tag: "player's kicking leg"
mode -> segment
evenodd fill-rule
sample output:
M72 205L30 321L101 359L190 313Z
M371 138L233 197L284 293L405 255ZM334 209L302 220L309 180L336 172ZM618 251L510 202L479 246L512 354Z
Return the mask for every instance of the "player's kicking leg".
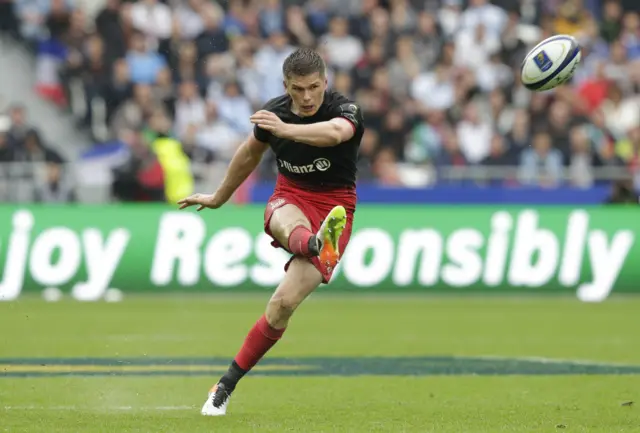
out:
M325 266L333 268L337 264L340 254L338 247L340 237L346 225L346 213L343 207L339 206L333 209L324 220L318 233L313 234L310 229L310 224L302 212L296 206L286 205L274 213L270 222L271 233L296 256L292 261L284 278L268 302L265 314L257 321L245 339L244 343L225 375L213 386L201 411L202 415L215 416L224 415L231 395L240 379L257 364L268 351L282 336L294 311L323 281L322 273L307 259L317 255Z

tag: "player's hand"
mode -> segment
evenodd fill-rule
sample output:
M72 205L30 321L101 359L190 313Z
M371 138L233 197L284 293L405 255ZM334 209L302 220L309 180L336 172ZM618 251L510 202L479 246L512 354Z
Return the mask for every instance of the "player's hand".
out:
M180 206L179 209L183 209L191 206L198 205L197 211L200 211L206 208L211 209L216 209L222 206L224 203L223 201L219 200L215 194L203 194L197 193L190 196L177 202Z
M277 137L282 137L285 135L287 124L282 121L277 115L271 112L264 110L260 110L250 117L251 122L256 125L265 130Z

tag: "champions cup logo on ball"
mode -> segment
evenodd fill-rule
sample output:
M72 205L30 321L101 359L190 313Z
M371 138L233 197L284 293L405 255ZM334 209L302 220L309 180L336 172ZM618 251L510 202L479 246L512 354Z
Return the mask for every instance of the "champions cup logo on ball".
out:
M541 51L536 57L536 64L539 68L541 71L545 72L549 70L553 65L553 63L549 58L544 51Z

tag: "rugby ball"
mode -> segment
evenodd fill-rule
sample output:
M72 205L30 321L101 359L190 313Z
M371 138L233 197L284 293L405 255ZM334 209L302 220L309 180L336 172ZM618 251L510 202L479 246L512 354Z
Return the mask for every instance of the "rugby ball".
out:
M546 39L538 44L528 53L523 62L521 69L521 79L524 86L531 91L544 91L552 89L565 83L572 77L581 59L581 50L579 45L575 38L569 35L557 35Z

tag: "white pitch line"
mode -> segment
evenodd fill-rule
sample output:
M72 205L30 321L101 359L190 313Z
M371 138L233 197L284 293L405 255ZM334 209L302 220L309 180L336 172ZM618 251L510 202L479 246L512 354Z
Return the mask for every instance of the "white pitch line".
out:
M609 362L575 359L551 358L530 356L528 357L515 357L493 356L490 355L486 356L476 356L470 355L468 356L454 356L454 358L461 358L459 359L471 358L501 361L518 361L537 362L545 364L571 364L585 366L608 367L625 367L634 366L636 365L617 362Z
M64 411L92 411L96 410L103 411L178 411L195 410L196 406L110 406L85 407L72 405L66 406L49 406L27 405L21 405L19 406L4 406L4 410L41 410Z

